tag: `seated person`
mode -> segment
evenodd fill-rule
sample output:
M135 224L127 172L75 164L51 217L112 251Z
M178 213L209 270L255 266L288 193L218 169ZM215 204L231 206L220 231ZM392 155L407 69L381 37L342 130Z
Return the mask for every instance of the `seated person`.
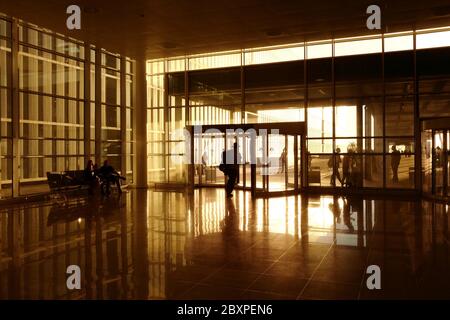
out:
M97 182L97 179L94 165L92 160L89 160L87 163L86 167L84 170L84 172L83 177L86 184L89 185L89 194L93 194L93 190Z
M120 179L124 179L125 178L121 177L119 173L110 165L108 160L105 160L103 166L98 170L99 174L103 180L106 185L106 194L110 194L110 183L113 183L117 185L118 191L119 193L123 193L122 192L120 184ZM103 193L103 188L102 191Z

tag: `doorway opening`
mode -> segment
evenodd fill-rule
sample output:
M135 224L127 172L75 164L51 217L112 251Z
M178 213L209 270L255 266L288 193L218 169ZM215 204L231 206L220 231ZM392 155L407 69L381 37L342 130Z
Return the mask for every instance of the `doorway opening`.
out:
M301 161L305 158L305 122L284 122L282 123L266 123L226 125L200 125L188 127L191 139L190 147L191 163L189 170L189 183L192 188L215 187L224 187L227 177L218 169L223 160L222 155L224 151L233 149L234 144L236 144L235 159L239 159L238 165L239 171L235 189L249 190L254 197L260 197L279 196L298 193L304 184L305 161Z
M450 197L450 173L450 159L449 155L450 149L450 118L439 118L441 119L426 120L422 122L422 186L423 192L441 198L446 198Z

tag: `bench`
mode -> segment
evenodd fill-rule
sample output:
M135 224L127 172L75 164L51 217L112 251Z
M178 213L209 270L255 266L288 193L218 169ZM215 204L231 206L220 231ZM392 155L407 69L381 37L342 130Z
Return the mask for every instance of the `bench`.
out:
M47 181L51 192L57 192L66 191L85 188L85 189L89 188L89 184L85 182L84 177L84 170L70 170L72 171L58 172L47 172Z

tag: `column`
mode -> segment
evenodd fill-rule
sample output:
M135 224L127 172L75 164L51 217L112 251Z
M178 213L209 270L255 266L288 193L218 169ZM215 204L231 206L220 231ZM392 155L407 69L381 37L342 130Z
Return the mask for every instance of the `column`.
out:
M148 175L147 162L147 95L146 72L146 63L145 58L141 57L141 58L136 59L135 65L136 69L134 86L135 104L135 131L136 143L135 164L133 173L134 175L134 180L137 188L147 188Z

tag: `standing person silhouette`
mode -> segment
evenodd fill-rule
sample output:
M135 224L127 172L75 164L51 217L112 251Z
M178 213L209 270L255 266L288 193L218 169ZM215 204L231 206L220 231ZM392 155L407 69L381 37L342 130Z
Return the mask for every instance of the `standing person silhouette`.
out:
M341 179L341 176L339 170L341 162L342 162L340 154L341 150L340 148L336 148L336 153L333 158L332 154L329 160L329 167L333 168L332 169L332 172L330 180L330 185L335 186L336 180L337 179L341 184L342 187L343 183L343 179Z
M278 173L284 173L287 169L286 170L287 162L287 153L286 148L283 148L283 150L279 158L281 166Z
M397 150L396 145L394 145L390 148L392 149L391 162L391 167L393 176L392 181L396 183L397 182L399 181L398 176L398 170L401 159L401 155L400 151Z
M222 165L224 174L228 177L228 180L225 187L226 193L227 198L231 198L234 188L239 171L239 163L241 163L241 156L237 149L237 143L234 143L232 149L222 151Z

